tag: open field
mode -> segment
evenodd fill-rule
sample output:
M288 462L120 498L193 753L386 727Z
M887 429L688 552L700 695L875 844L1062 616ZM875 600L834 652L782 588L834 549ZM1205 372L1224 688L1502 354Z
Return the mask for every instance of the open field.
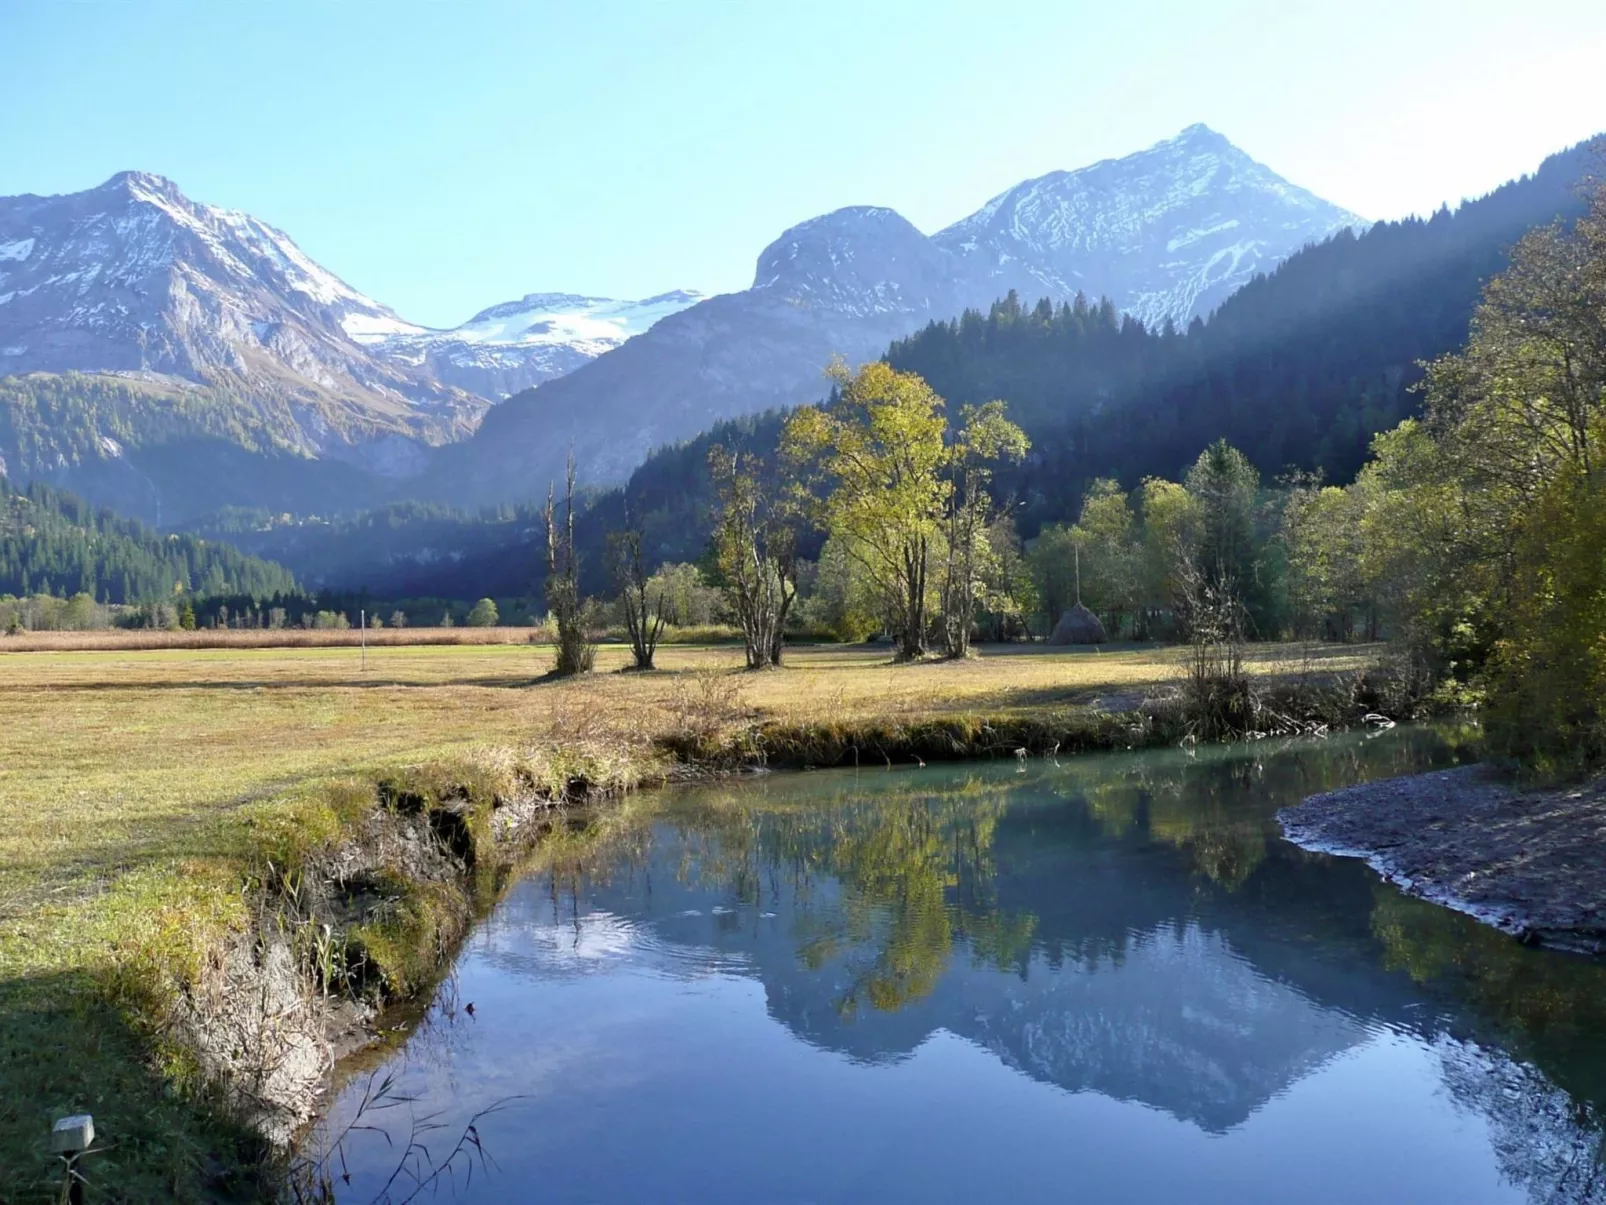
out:
M712 674L739 668L739 648L666 646L659 653L660 673L613 674L629 657L621 646L603 646L596 675L570 682L541 681L553 658L548 647L507 645L370 648L364 673L354 649L268 649L23 653L0 658L0 920L9 925L51 901L94 893L124 871L156 860L227 850L235 845L231 821L243 806L318 778L446 757L483 745L522 747L600 738L639 748L708 703ZM799 723L878 716L905 717L1115 702L1176 677L1178 653L1166 649L1048 650L1040 646L990 651L966 663L890 666L885 650L817 646L790 650L788 668L763 674L720 673L717 706L760 718ZM1361 667L1374 655L1367 647L1265 646L1251 661L1252 672L1297 673L1308 664L1325 673ZM0 930L0 972L17 972L11 934Z
M327 647L12 652L0 658L0 1049L29 1049L30 1059L0 1061L0 1168L27 1165L53 1114L91 1107L113 1124L120 1110L143 1117L150 1134L196 1126L160 1112L181 1109L141 1067L139 1035L97 1029L93 1053L58 1035L65 1011L93 1009L129 959L238 924L242 886L262 838L324 784L401 766L485 757L484 749L575 751L645 767L661 761L655 738L699 723L762 720L798 724L970 714L994 716L1088 704L1119 707L1179 675L1176 649L990 649L969 662L892 666L885 649L806 647L788 650L788 668L759 674L741 673L739 647L665 646L657 674L619 673L628 650L604 645L596 674L570 682L543 680L554 655L545 644L369 647L365 672L355 648ZM1375 648L1264 646L1250 660L1254 674L1338 673L1370 664ZM210 1154L176 1148L119 1155L172 1177Z

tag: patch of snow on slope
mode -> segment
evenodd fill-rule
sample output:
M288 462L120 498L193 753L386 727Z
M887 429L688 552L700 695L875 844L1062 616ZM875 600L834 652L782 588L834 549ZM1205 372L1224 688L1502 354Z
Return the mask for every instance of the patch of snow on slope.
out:
M1240 225L1239 220L1235 218L1206 228L1189 230L1170 239L1166 245L1166 251L1175 251L1212 235L1236 228ZM1285 228L1293 226L1293 223L1286 223Z
M565 294L536 294L487 309L457 328L426 333L431 340L515 346L570 345L595 355L620 344L666 317L703 300L703 294L685 289L638 301L621 300Z
M428 329L408 322L392 314L376 314L360 312L352 312L340 318L340 324L347 336L356 342L365 344L378 342L396 336L425 334Z
M25 261L34 249L35 241L31 238L5 243L0 243L0 260Z

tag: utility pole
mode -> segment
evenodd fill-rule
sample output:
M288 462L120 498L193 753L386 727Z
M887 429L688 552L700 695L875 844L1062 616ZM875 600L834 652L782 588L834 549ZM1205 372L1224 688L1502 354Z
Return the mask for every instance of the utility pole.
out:
M365 673L366 669L366 614L365 609L360 609L360 634L361 656L361 672Z

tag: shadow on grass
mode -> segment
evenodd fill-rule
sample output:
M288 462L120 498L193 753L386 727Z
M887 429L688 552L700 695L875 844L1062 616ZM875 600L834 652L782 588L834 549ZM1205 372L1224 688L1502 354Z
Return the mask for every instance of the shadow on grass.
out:
M274 1186L268 1175L267 1151L259 1137L201 1101L184 1100L150 1062L149 1047L110 1003L96 975L78 970L0 983L0 1200L15 1205L48 1204L59 1199L61 1164L48 1150L52 1122L65 1115L87 1112L94 1116L97 1152L82 1160L87 1202L242 1201L273 1199Z

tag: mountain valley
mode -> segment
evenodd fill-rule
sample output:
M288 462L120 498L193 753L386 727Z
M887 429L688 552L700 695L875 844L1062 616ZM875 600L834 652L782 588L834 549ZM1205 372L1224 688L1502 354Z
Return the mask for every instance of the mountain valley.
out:
M326 512L409 496L470 505L532 498L573 450L585 482L623 482L653 448L689 438L716 422L822 396L824 367L836 356L853 363L880 356L892 341L1015 290L1028 299L1104 298L1151 325L1184 324L1292 253L1362 220L1291 185L1202 125L1141 153L1021 183L932 237L882 206L845 207L791 227L759 254L751 288L714 297L683 289L636 301L539 292L485 309L458 327L439 331L413 324L311 261L286 234L246 214L196 203L163 177L127 171L81 194L0 198L0 378L15 409L0 414L0 469L19 481L39 477L127 507L148 520L183 523L225 505Z

